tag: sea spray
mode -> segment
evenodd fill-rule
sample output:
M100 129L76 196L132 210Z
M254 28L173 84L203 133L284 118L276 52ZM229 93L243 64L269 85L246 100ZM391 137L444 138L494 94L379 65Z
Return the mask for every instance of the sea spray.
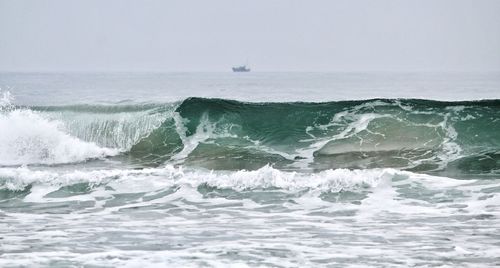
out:
M65 133L64 125L61 121L47 119L39 112L24 108L17 108L11 103L12 99L9 92L3 92L3 96L0 100L0 107L2 107L0 114L0 166L13 165L40 164L51 164L72 163L84 161L88 159L100 158L118 154L118 150L100 147L91 142L82 141Z

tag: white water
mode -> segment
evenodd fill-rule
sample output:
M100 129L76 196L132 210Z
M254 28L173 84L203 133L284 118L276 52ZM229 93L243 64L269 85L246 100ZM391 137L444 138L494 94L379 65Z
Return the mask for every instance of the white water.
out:
M0 189L17 190L22 190L29 185L38 185L62 187L82 183L87 183L93 185L99 185L119 181L126 183L132 179L146 183L161 182L162 186L189 185L193 187L205 185L222 189L230 189L238 191L275 188L291 192L310 191L319 193L328 192L336 192L366 187L372 187L378 185L381 181L385 181L397 176L409 177L412 173L399 171L392 169L352 170L343 169L329 170L313 174L281 171L268 166L254 171L214 171L194 169L186 170L182 168L169 165L161 168L153 168L137 170L126 170L122 169L110 170L76 171L58 173L44 170L31 170L25 167L15 168L0 168Z
M11 189L25 189L30 184L29 192L9 201L37 207L36 211L26 208L3 208L0 228L2 236L0 266L71 266L90 265L144 267L172 266L177 267L269 267L326 266L339 263L344 267L357 267L358 262L368 266L390 267L401 266L436 266L488 267L494 265L500 251L496 246L500 212L500 195L486 193L487 189L500 187L500 180L483 181L461 180L404 172L391 169L350 171L346 170L331 170L314 174L303 174L279 171L269 167L254 171L220 172L189 170L168 166L162 169L73 171L37 171L27 168L3 169L0 177L9 178ZM91 184L82 192L78 182ZM360 195L353 199L345 194Z
M119 150L106 148L102 148L93 143L80 140L67 134L62 123L56 120L52 120L45 118L39 113L26 109L11 109L11 100L9 92L5 92L0 102L1 107L0 114L0 165L52 164L71 163L84 161L93 158L100 158L117 154Z
M38 112L25 109L13 109L12 95L4 93L0 99L0 165L13 165L0 167L0 267L80 267L84 266L131 267L494 267L499 265L500 179L495 175L460 180L391 169L332 169L315 172L301 169L304 163L299 163L298 172L283 171L269 165L256 170L216 171L180 165L199 145L220 137L231 137L231 133L204 117L193 135L186 135L184 124L173 114L145 111L123 114ZM325 101L382 97L410 97L451 100L499 98L499 76L466 74L265 74L251 73L247 75L221 74L124 74L100 75L0 74L0 88L10 88L18 105L71 105L77 103L113 105L117 103L168 102L181 100L188 96L217 97L254 101ZM305 157L304 162L313 161L313 152L323 148L330 151L329 141L361 137L379 120L393 119L370 111L370 106L382 102L371 102L362 107L339 113L326 125L311 126L308 131L313 139L304 142L305 149L286 153L249 139L249 143L261 150L282 155L291 160L296 156ZM184 147L170 164L138 169L132 164L113 165L128 156L107 157L127 150L139 140L145 137L164 120L166 116L173 116ZM455 110L441 114L444 120L427 125L427 129L438 129L443 135L438 160L445 164L461 155L462 151L456 140L459 134L453 128L449 120L457 120ZM331 132L328 138L315 140L317 131ZM346 126L338 131L331 130L339 124ZM103 157L106 161L87 161ZM413 108L401 106L406 112Z

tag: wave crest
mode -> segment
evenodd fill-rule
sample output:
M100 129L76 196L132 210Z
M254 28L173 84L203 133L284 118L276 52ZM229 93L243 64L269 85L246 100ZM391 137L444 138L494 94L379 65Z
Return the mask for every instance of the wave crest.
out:
M323 170L341 168L396 168L417 171L445 170L451 167L459 172L494 173L500 171L500 163L496 160L500 146L500 140L497 134L500 130L500 102L495 100L472 102L442 102L423 100L377 100L312 103L248 103L229 100L190 98L179 103L163 104L54 106L46 107L16 108L11 105L9 96L3 96L5 107L0 113L1 127L8 130L0 132L0 165L51 164L77 162L121 153L123 159L129 159L144 166L159 166L165 163L176 164L187 164L217 170L257 169L268 164L280 169L296 169ZM478 159L482 163L472 166L467 159Z

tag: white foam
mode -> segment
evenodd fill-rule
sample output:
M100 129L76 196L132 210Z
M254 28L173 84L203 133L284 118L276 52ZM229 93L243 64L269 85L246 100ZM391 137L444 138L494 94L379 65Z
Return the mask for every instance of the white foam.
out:
M201 116L199 124L196 129L195 134L188 136L187 133L187 129L185 125L187 123L187 119L183 119L180 114L176 112L173 117L175 121L176 130L179 135L181 139L183 144L183 148L180 152L173 156L173 160L182 160L189 156L190 153L196 149L201 142L205 142L210 139L225 137L237 137L231 134L230 133L228 128L223 128L218 130L217 125L221 122L211 122L207 113L205 113Z
M62 123L56 120L50 120L45 118L40 114L31 110L15 109L5 111L0 114L0 165L48 164L54 164L78 162L93 158L99 158L117 154L118 150L106 148L102 148L93 143L83 141L71 136L64 132L64 127Z
M219 188L226 188L241 191L249 189L277 188L290 191L312 190L319 192L335 192L362 187L374 187L381 181L391 179L398 171L390 169L354 170L343 169L329 170L313 174L281 171L268 166L252 171L227 171L185 170L181 167L175 167L170 165L163 168L154 168L138 170L96 170L87 172L81 171L64 172L40 171L31 170L27 167L13 168L0 168L0 175L1 181L0 187L12 190L20 190L28 185L33 184L64 186L79 183L103 184L111 182L124 182L122 191L137 191L136 185L142 184L141 188L144 192L174 185L188 185L195 187L204 184ZM132 178L134 183L130 183Z
M5 110L10 109L14 106L12 104L14 99L12 95L9 91L2 91L0 88L0 96L1 94L0 101L0 111L4 111Z
M422 156L422 158L411 159L406 168L411 168L427 162L438 163L437 169L444 169L449 163L462 157L463 150L457 141L458 134L453 125L455 121L460 120L457 113L465 108L461 106L457 107L448 107L446 112L412 110L411 106L404 106L398 101L396 105L410 114L430 114L442 117L441 122L431 123L421 123L401 118L396 114L387 113L379 114L372 111L366 113L366 108L373 108L377 106L394 105L379 101L362 104L335 114L328 124L311 126L305 130L311 138L300 142L312 142L308 147L297 150L297 154L305 158L303 162L307 164L313 161L315 151L327 155L352 152L389 151L396 151L404 149L418 149L433 150L437 152ZM386 118L405 124L405 127L414 134L411 138L397 128L387 126L382 132L375 132L370 129L370 123L381 118ZM333 135L317 139L311 132L315 130L329 131L332 127L341 127ZM424 136L431 131L439 135L434 138L430 135ZM366 132L370 134L365 141ZM297 161L294 166L302 164Z
M331 121L331 122L325 125L320 125L313 127L320 129L325 130L332 126L337 126L343 122L346 118L350 121L344 129L339 133L331 137L319 138L319 139L310 134L308 134L314 138L309 141L314 141L309 147L302 149L297 150L298 154L306 159L303 160L307 163L312 162L314 157L314 152L315 152L326 146L329 142L354 136L367 129L367 128L372 121L379 118L390 117L390 115L382 114L369 113L363 114L355 114L351 112L344 111L336 114ZM309 140L303 140L303 143Z

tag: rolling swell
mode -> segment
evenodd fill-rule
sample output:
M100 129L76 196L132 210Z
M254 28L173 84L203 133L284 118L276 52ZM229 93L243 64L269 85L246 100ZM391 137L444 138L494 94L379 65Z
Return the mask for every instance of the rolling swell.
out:
M181 102L169 104L119 105L94 105L35 107L19 107L2 112L3 119L21 111L34 114L52 124L59 131L83 143L96 145L100 148L120 151L120 155L98 151L81 155L81 161L92 158L110 157L125 158L148 165L159 165L166 162L179 163L223 170L257 169L268 164L280 169L302 169L323 170L335 168L397 168L415 171L442 171L467 174L500 174L500 100L449 102L422 100L398 100L382 99L317 103L249 103L220 99L189 98ZM50 161L37 161L36 156L27 163L20 161L13 164L58 163L56 158Z

